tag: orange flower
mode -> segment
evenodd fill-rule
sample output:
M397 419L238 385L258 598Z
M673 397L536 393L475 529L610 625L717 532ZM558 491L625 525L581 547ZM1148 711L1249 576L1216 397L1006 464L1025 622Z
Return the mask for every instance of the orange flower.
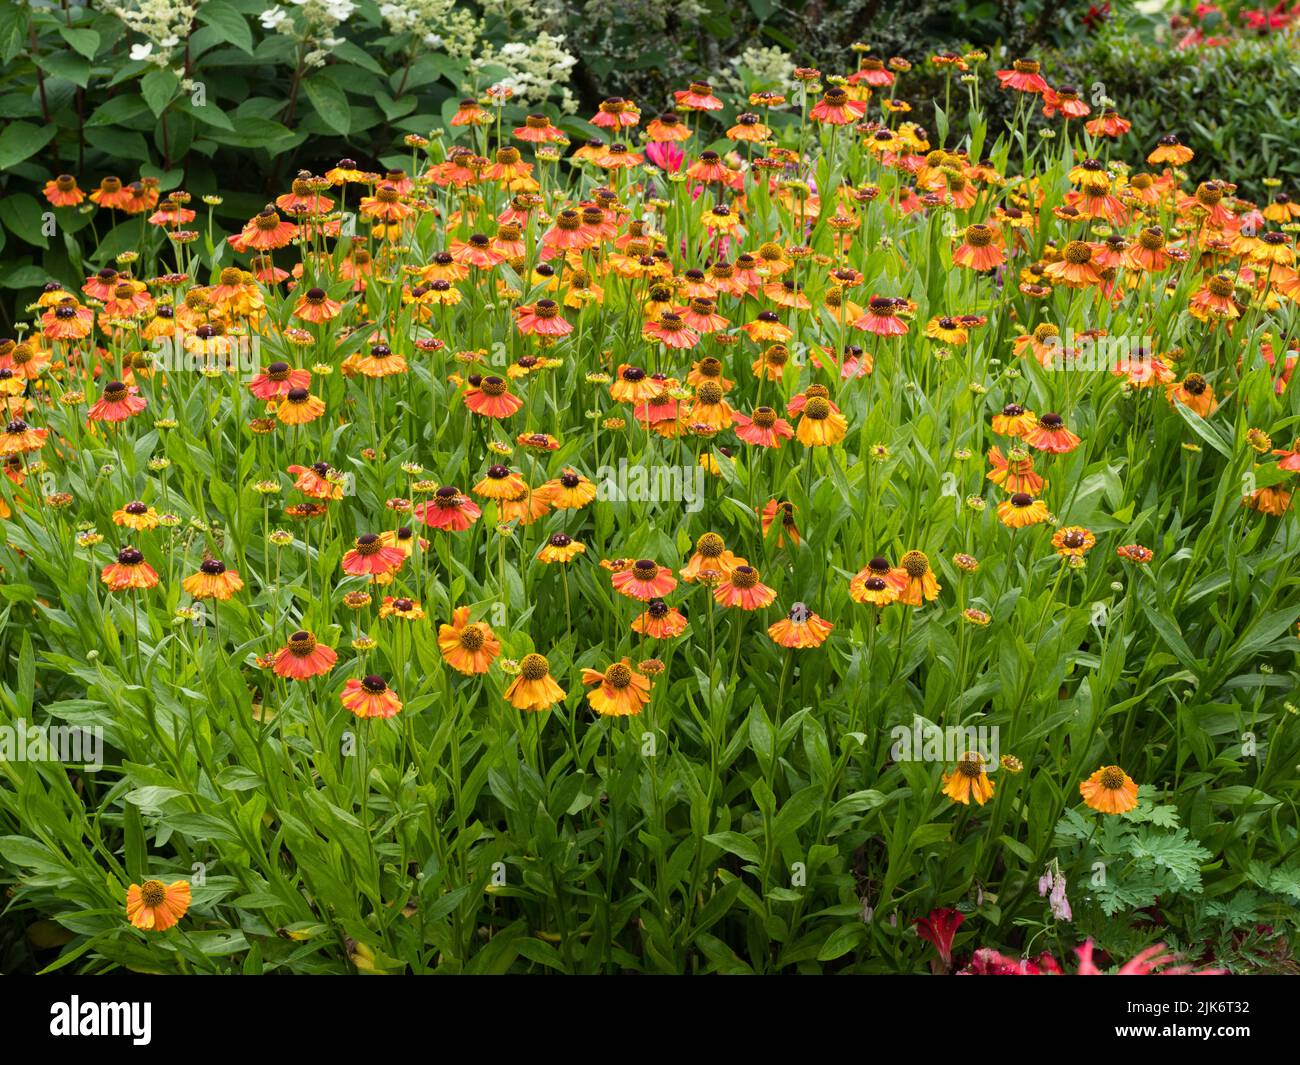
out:
M767 448L778 447L783 439L793 438L794 432L788 421L779 417L773 408L766 406L760 406L753 411L752 417L734 411L732 417L737 437L746 443Z
M159 584L158 574L144 560L143 554L132 546L121 548L115 561L104 567L101 574L101 580L111 591L146 590Z
M904 554L900 560L900 567L906 577L906 583L899 593L899 601L908 605L921 606L924 601L931 601L937 598L941 589L930 566L927 556L922 551L913 550Z
M792 607L787 617L772 624L767 631L772 640L785 648L807 648L820 646L835 627L809 610L805 604L797 602Z
M1023 492L1017 492L1008 499L998 504L997 511L999 520L1009 528L1017 529L1041 523L1047 520L1050 515L1045 502Z
M813 396L806 401L794 434L800 443L810 447L831 446L843 440L847 432L847 421L843 415L836 410L828 400L820 396Z
M991 447L988 456L988 461L993 468L986 474L986 478L1006 491L1027 493L1032 496L1041 493L1046 483L1043 477L1034 472L1032 457L1023 448L1015 447L1010 450L1009 456L1004 456L996 445Z
M710 572L725 576L738 565L744 564L746 560L734 554L726 548L722 537L716 533L706 532L697 539L694 552L687 564L680 572L681 579L689 583L700 580L703 573Z
M494 464L488 468L485 475L472 489L473 493L486 499L503 500L512 500L518 498L520 494L528 491L528 486L521 476L502 464Z
M272 206L268 206L247 223L238 235L228 238L237 251L258 250L271 250L285 247L298 236L299 228L296 224L283 220Z
M224 563L217 559L207 558L201 563L198 572L184 579L182 586L195 600L212 599L226 601L245 586L237 571L227 569Z
M111 381L105 388L101 398L89 409L87 417L88 422L104 421L109 422L120 422L144 410L146 405L144 398L139 396L139 389L134 386L129 387L118 381Z
M546 482L536 490L535 494L555 509L580 509L595 500L597 495L597 488L595 484L572 469L566 469L559 478Z
M1078 786L1085 803L1093 809L1106 814L1122 814L1135 808L1138 803L1138 786L1120 766L1113 765L1100 768Z
M326 408L325 402L320 398L311 394L308 389L295 387L288 390L282 399L275 406L275 413L280 422L289 425L297 425L308 424L323 414Z
M559 337L567 335L573 331L573 325L559 315L560 307L555 301L548 299L540 299L535 304L519 306L515 309L516 325L520 332L526 335L535 334L548 337Z
M1191 373L1181 382L1169 382L1166 386L1166 395L1170 405L1182 404L1203 418L1208 418L1218 406L1213 391L1201 374Z
M320 462L308 467L294 465L288 466L286 471L297 476L294 488L315 499L338 501L342 499L344 486L341 482L334 479L335 473L327 463Z
M539 561L546 563L567 563L578 555L585 552L586 548L584 544L574 540L566 534L557 532L550 537L537 556Z
M676 587L677 581L668 567L661 567L654 560L640 559L628 567L612 574L612 584L615 590L626 596L645 602L661 597Z
M531 652L521 660L519 673L504 692L504 697L518 709L526 711L542 711L565 699L567 693L551 678L549 662L545 656Z
M344 571L351 575L369 575L373 577L389 575L402 567L406 557L405 553L397 547L385 546L377 534L367 533L356 538L353 549L344 554L341 564Z
M999 236L996 229L981 223L975 223L966 228L963 242L953 253L954 264L982 272L992 270L1005 263L1005 257L997 242Z
M1055 283L1071 288L1083 288L1101 284L1101 278L1093 261L1094 252L1092 246L1086 242L1074 240L1067 243L1062 252L1061 258L1045 267L1044 274Z
M376 675L368 675L361 680L349 679L340 695L342 705L360 718L392 718L402 709L402 704L396 693L390 689L383 679Z
M518 411L523 405L523 400L509 392L505 380L496 376L490 376L482 379L478 387L467 389L464 395L465 405L476 414L496 419L506 418Z
M129 921L136 928L149 931L164 931L174 926L187 912L191 899L191 886L187 880L176 880L169 885L157 880L148 880L141 884L131 884L127 890L126 913Z
M631 630L654 639L669 639L681 635L687 627L687 619L676 609L668 606L662 599L654 598L648 602L646 610L631 622Z
M277 651L273 658L272 667L277 676L303 681L329 672L337 659L337 654L332 648L319 644L313 634L305 630L298 630L291 635L286 646Z
M432 500L417 504L414 509L414 514L428 526L455 532L462 532L469 528L481 515L481 509L466 496L462 495L457 488L450 486L443 486L436 491Z
M977 805L983 806L994 795L994 786L986 771L984 758L975 751L967 751L958 759L953 773L943 775L943 793L955 802L968 806L973 798Z
M625 657L620 661L611 665L603 672L591 669L582 669L582 681L587 686L597 685L594 690L588 693L588 699L593 709L602 716L630 716L639 714L643 706L649 701L652 685L650 681L631 667L629 659Z
M451 624L440 624L438 635L439 649L445 661L456 670L467 675L486 673L492 662L500 653L501 645L490 626L484 622L470 623L470 607L456 607Z
M79 205L85 198L85 194L78 186L75 178L65 174L46 182L42 192L52 205L58 207L67 207Z
M1032 447L1057 454L1069 453L1080 444L1080 438L1065 428L1063 420L1059 414L1048 413L1041 416L1033 428L1022 434L1024 441Z
M736 607L748 611L765 607L774 601L776 594L774 590L760 582L758 570L747 564L741 564L732 569L713 590L714 599L723 606Z

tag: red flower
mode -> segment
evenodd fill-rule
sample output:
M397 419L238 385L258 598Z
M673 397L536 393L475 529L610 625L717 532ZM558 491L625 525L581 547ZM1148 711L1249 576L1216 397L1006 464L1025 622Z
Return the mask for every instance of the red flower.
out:
M932 911L927 918L918 919L915 923L918 935L936 948L945 967L952 968L952 943L958 929L965 919L965 915L952 908L939 908Z

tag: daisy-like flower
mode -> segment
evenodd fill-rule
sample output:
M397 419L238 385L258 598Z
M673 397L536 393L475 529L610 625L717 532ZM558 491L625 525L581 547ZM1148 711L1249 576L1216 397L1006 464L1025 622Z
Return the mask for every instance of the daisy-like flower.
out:
M565 336L573 331L573 325L559 315L559 304L549 299L540 299L535 304L521 306L515 309L516 325L520 332L526 335L537 335L555 338Z
M1140 544L1121 545L1116 550L1116 556L1143 566L1152 560L1154 554L1152 550Z
M466 675L482 674L487 672L493 660L500 654L501 646L491 627L486 622L470 622L470 607L458 607L453 610L452 623L440 625L438 635L439 648L443 658L451 667Z
M1015 437L1019 437L1036 425L1037 417L1033 412L1016 403L1009 403L1002 408L1001 412L992 417L992 429L995 434Z
M237 571L228 569L222 561L214 558L207 558L201 563L198 571L182 580L182 588L196 600L212 599L226 601L243 588L244 584Z
M737 437L746 443L767 448L779 447L782 440L787 440L793 437L794 431L789 422L779 416L773 408L766 406L761 406L754 409L752 417L733 411L732 418Z
M906 578L906 582L899 592L899 601L910 606L921 606L925 602L936 599L941 589L925 554L917 549L905 553L900 560L900 568Z
M713 590L714 600L726 607L737 607L743 610L749 611L766 607L774 601L776 594L773 589L761 583L758 570L747 564L742 564L735 567L719 581Z
M826 398L819 396L811 396L804 404L795 432L796 439L805 446L816 447L832 446L842 441L847 433L847 420Z
M994 794L994 785L987 772L985 760L978 752L967 751L959 758L953 771L943 775L943 793L955 802L968 805L973 801L982 807Z
M1074 240L1066 244L1060 259L1047 265L1043 273L1054 283L1071 288L1083 288L1099 285L1102 281L1094 261L1094 249L1088 242Z
M406 597L400 597L384 596L377 615L382 619L393 617L411 621L423 620L426 615L419 602Z
M1005 263L1005 257L998 242L999 235L996 229L984 223L974 223L966 227L963 243L953 252L953 263L979 272L991 271Z
M139 389L134 386L128 386L119 381L110 381L105 387L101 397L89 410L87 416L88 422L121 422L145 410L146 402L139 394Z
M770 638L781 646L792 649L818 647L826 640L834 626L814 613L802 602L795 602L787 616L769 626L767 631Z
M0 455L17 455L39 450L44 444L48 436L48 430L44 428L34 428L21 418L13 418L6 425L0 437Z
M1096 543L1095 535L1085 527L1077 526L1068 526L1058 529L1052 538L1052 544L1058 554L1064 557L1083 557Z
M564 699L567 693L551 677L549 660L539 653L530 653L521 660L519 673L505 690L504 697L517 709L536 712L548 709Z
M498 500L517 498L520 494L528 490L528 486L521 476L502 464L494 464L487 469L485 477L472 487L473 493L484 498Z
M744 564L746 560L734 554L727 549L721 536L712 532L706 532L697 539L694 552L687 564L680 572L681 579L689 583L700 580L703 573L713 573L725 576L738 565Z
M639 559L632 564L613 573L611 579L614 589L622 594L631 598L645 602L662 597L676 587L677 581L670 568L648 559Z
M629 659L624 658L602 671L587 668L582 671L582 683L594 689L588 693L588 700L595 711L602 716L631 716L639 714L650 698L652 683L646 676L631 667Z
M126 916L133 927L147 931L164 931L176 925L188 910L191 900L191 886L188 880L177 880L169 884L151 879L139 884L132 884L128 887L126 899Z
M373 533L365 533L355 539L353 548L343 556L341 564L343 571L351 575L368 575L372 577L386 576L399 570L407 557L398 547L386 546L378 535Z
M636 617L631 623L632 630L650 638L659 639L669 639L681 635L687 627L687 620L681 612L669 606L660 597L649 600L645 611Z
M539 561L546 563L567 563L573 560L577 555L585 552L585 545L573 539L565 533L557 532L550 537L537 556Z
M1166 386L1166 396L1171 406L1181 404L1203 418L1208 418L1218 408L1213 389L1200 373L1190 373L1181 382L1171 381Z
M1160 138L1156 146L1148 155L1147 162L1153 166L1164 164L1176 167L1184 166L1194 158L1194 151L1181 144L1177 136L1170 134Z
M389 687L383 678L376 675L368 675L361 679L349 679L339 697L343 706L360 718L392 718L402 709L402 703L395 692Z
M310 466L292 465L287 468L287 472L296 476L294 488L315 499L337 501L343 498L344 485L333 469L326 462L319 462Z
M101 573L101 580L111 591L144 590L154 587L159 583L158 573L144 560L143 554L136 548L128 546L122 548L118 553L115 561L104 567Z
M1021 447L1012 447L1006 457L996 445L991 447L987 456L991 467L985 476L989 481L1011 493L1026 493L1034 497L1042 492L1046 484L1045 479L1034 471L1033 457Z
M597 497L597 486L592 482L572 469L566 469L560 477L544 483L534 494L540 497L549 505L557 509L580 509L591 503Z
M867 312L860 318L853 322L854 327L884 337L905 335L908 331L907 323L899 316L899 311L907 306L907 301L898 298L877 296L873 295L868 301Z
M291 387L275 407L275 414L279 421L287 425L301 425L310 423L322 415L327 407L320 397L312 395L306 387Z
M63 174L46 182L43 188L43 193L50 204L56 207L71 207L76 206L84 200L86 194L78 187L76 179L72 175Z
M1099 768L1085 781L1080 782L1079 789L1084 802L1093 809L1106 814L1123 814L1138 806L1138 786L1120 766L1112 765Z
M294 388L305 390L309 388L311 377L310 371L303 369L294 369L287 362L277 361L264 368L249 381L248 388L256 398L267 401L282 399Z
M434 494L432 499L416 504L413 510L414 516L430 527L455 532L464 532L481 516L482 510L453 486L441 486Z
M303 630L292 633L286 645L277 651L272 660L273 671L279 676L300 681L306 681L313 677L328 673L333 667L337 659L337 654L333 649L319 643L311 632Z
M1064 422L1060 415L1055 413L1046 413L1039 417L1036 425L1021 435L1026 444L1037 449L1057 454L1067 453L1075 449L1080 443L1080 438L1065 428Z
M477 387L468 388L464 394L464 403L473 413L496 419L502 419L510 416L523 407L523 400L508 391L507 380L497 376L489 376L483 378Z
M1049 91L1048 82L1041 76L1039 63L1031 60L1018 59L1013 62L1011 69L997 71L996 76L1002 88L1040 95Z
M1024 492L1016 492L1008 499L998 504L997 511L999 520L1009 528L1017 529L1041 523L1047 520L1050 515L1046 503Z

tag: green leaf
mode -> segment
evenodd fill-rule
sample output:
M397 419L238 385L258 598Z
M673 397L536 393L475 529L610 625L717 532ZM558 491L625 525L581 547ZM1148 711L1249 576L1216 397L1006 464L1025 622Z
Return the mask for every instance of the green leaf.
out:
M158 118L175 97L180 82L172 71L160 68L151 71L141 79L141 94L155 116Z
M89 60L93 60L99 48L101 41L100 33L92 29L63 26L59 26L59 33L68 44L77 52Z
M214 29L222 40L240 49L249 55L253 54L253 37L251 29L243 13L227 0L209 0L199 6L197 14L198 19Z
M0 3L0 63L8 64L27 47L27 28L30 9L27 4L12 2Z
M345 135L349 132L351 124L351 109L346 96L341 88L325 75L318 74L304 81L304 88L308 98L319 115L326 124L337 132Z
M705 841L736 855L746 862L757 864L761 861L761 853L758 846L753 839L740 833L728 831L706 835Z
M83 56L64 51L40 55L37 59L37 63L44 72L53 77L62 78L72 82L83 89L87 87L90 74L90 62Z
M20 192L8 195L0 200L0 219L8 229L28 244L44 248L48 248L48 241L42 230L42 207L34 197L29 194Z
M867 930L866 925L859 923L841 925L832 931L817 954L817 961L830 961L845 955L866 938Z
M0 170L8 169L30 157L42 149L56 135L57 129L53 123L40 126L25 122L18 121L8 123L0 134Z

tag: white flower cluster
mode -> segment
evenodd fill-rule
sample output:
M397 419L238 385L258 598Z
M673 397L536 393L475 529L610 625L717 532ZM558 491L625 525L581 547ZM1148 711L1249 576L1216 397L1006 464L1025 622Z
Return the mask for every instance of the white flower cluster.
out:
M98 0L96 6L118 18L133 32L145 38L144 42L137 42L131 45L130 58L135 61L149 61L166 67L172 55L187 37L199 6L197 2L178 2L174 0Z
M402 3L387 2L380 4L379 12L392 34L412 33L424 46L442 51L456 59L468 59L476 50L483 28L482 21L455 0L408 0Z
M730 60L732 70L726 71L726 79L733 90L744 93L763 90L789 93L795 86L793 75L796 64L787 52L777 46L763 47L751 46Z
M525 107L540 105L558 92L561 109L569 114L577 110L577 101L567 87L568 74L578 60L564 48L566 39L540 30L530 42L509 42L498 49L485 46L480 56L471 62L471 71L479 71L489 65L507 68L508 74L496 82L496 86L510 91L512 101Z
M307 48L304 58L305 65L309 67L323 66L331 50L343 42L343 38L334 36L334 31L351 17L357 6L352 0L290 0L287 4L276 4L260 13L260 21L263 28L292 36Z

